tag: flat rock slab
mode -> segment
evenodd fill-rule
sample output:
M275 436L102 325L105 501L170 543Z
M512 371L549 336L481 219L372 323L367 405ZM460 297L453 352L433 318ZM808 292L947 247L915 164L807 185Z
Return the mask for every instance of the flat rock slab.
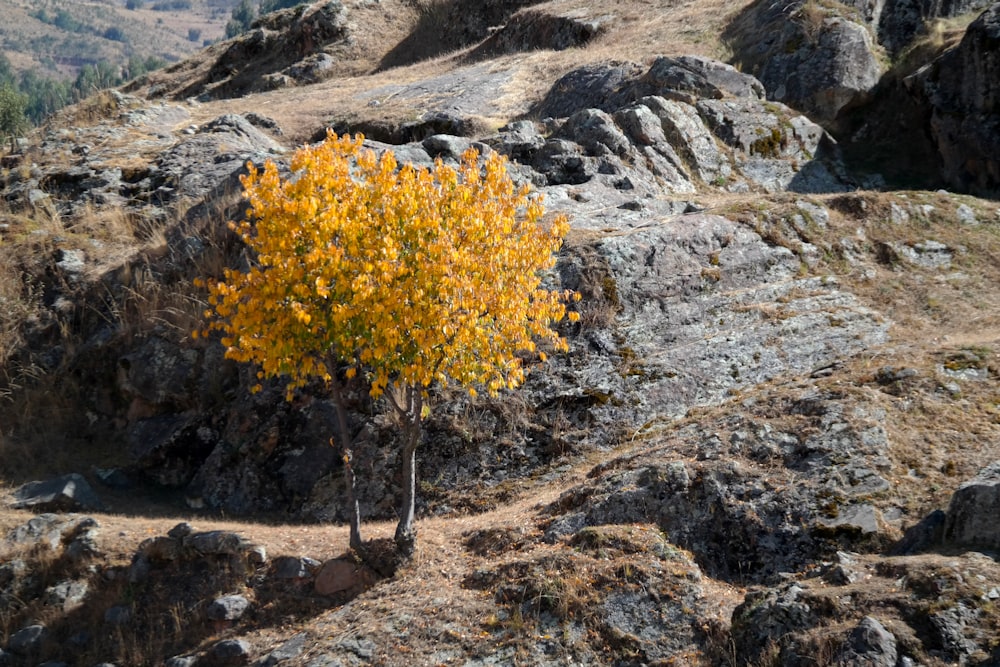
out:
M50 480L29 482L15 490L12 506L17 509L27 509L43 512L57 512L83 510L100 510L103 504L86 479L75 472Z

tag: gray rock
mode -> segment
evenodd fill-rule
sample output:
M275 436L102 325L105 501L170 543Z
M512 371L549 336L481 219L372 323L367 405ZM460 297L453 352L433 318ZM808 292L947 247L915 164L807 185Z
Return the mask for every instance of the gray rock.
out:
M195 378L198 354L196 350L183 347L159 337L147 338L137 349L119 358L119 386L128 396L140 398L150 404L168 409L182 408L191 404L191 386Z
M603 64L588 65L572 71L557 80L535 110L539 117L550 117L563 118L568 117L584 109L593 108L611 112L632 101L630 85L646 71L638 64L627 62L611 62Z
M867 503L838 508L836 517L830 518L820 518L819 523L825 531L840 532L856 532L863 535L879 533L880 527L881 513L873 506Z
M929 617L940 644L948 656L954 660L959 660L980 650L979 645L967 635L973 633L982 612L972 607L968 606L961 601L953 606L931 613Z
M206 615L210 620L225 621L232 621L237 620L243 616L249 607L249 602L246 597L239 595L228 595L217 598L210 603L206 610Z
M57 607L64 612L69 612L81 606L89 591L89 586L86 580L71 580L60 582L47 588L45 592L45 600L46 604Z
M218 642L211 646L207 652L197 661L197 666L206 665L210 667L236 667L249 664L251 657L251 648L249 643L241 639L227 639Z
M666 142L674 147L684 162L703 182L710 183L729 178L732 173L730 163L699 116L696 109L690 105L658 97L644 97L639 101L659 117Z
M765 95L764 85L752 76L745 74L728 64L698 56L665 57L660 55L653 63L648 71L637 82L635 95L654 95L689 103L702 99L718 99L729 96L763 99Z
M985 468L973 479L961 485L953 495L948 509L943 534L945 544L971 547L976 546L996 551L1000 549L1000 527L995 518L1000 515L1000 462L994 462Z
M303 632L293 636L276 649L263 658L253 663L262 667L273 667L281 663L298 657L304 652L307 642L310 638L309 633Z
M867 615L850 633L846 642L840 649L831 664L840 667L897 667L897 645L896 638L876 619Z
M191 549L201 555L221 556L236 556L243 555L251 545L247 540L236 533L228 531L217 530L205 532L194 533L184 538L183 543L185 548Z
M97 510L102 508L103 504L84 477L76 473L72 473L51 480L31 482L23 485L14 491L14 508L46 512L62 512L80 510Z
M9 638L7 647L11 653L21 656L28 656L38 651L47 632L45 626L38 624L25 627L13 633Z
M822 121L833 121L845 110L867 101L882 72L868 26L820 8L815 9L820 15L803 19L805 0L797 0L789 3L749 5L739 18L731 23L728 33L744 69L757 77L767 90L768 98L783 102Z

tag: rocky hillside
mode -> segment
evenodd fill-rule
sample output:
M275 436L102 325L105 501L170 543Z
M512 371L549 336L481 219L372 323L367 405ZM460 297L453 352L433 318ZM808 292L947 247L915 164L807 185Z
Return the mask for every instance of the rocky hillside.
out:
M1000 145L1000 4L806 1L787 4L647 1L330 0L270 15L247 34L70 109L34 135L25 153L4 156L4 212L0 218L0 472L6 508L0 515L0 665L730 665L999 665L1000 346ZM365 133L371 147L419 165L454 159L470 146L510 157L512 177L541 191L549 211L567 213L573 225L552 280L581 294L579 323L562 325L571 349L532 369L525 387L491 399L438 388L419 456L418 555L403 565L379 556L395 515L400 484L395 420L360 384L348 387L360 505L372 542L363 557L347 551L342 463L329 442L335 408L325 387L311 386L287 403L278 383L251 395L254 370L225 360L220 343L189 336L201 321L205 295L194 281L246 260L226 221L244 217L238 178L248 161L286 163L291 149L328 131Z

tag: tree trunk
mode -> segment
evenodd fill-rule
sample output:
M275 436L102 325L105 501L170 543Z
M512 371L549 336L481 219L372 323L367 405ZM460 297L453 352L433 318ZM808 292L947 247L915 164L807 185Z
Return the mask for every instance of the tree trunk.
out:
M359 504L355 492L355 483L356 479L352 463L353 455L351 447L352 439L350 433L342 389L336 376L336 367L334 366L331 374L332 378L331 384L334 403L337 415L341 455L344 466L344 478L346 490L350 528L349 547L360 554L363 545L360 528L361 521Z
M415 550L416 531L414 526L415 510L416 477L415 452L420 440L422 415L422 397L418 388L408 387L405 414L404 446L401 453L402 459L402 498L399 521L395 533L395 540L398 552L402 555L408 557L412 556Z

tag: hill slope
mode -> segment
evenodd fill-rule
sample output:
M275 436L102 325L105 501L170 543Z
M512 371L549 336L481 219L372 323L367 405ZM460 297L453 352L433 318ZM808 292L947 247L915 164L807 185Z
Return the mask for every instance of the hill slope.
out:
M439 664L988 665L1000 663L996 510L1000 500L998 392L1000 204L957 189L989 193L996 156L985 139L974 149L948 136L948 104L965 104L967 129L985 132L996 122L991 57L1000 6L957 8L977 15L960 39L918 49L935 67L892 70L882 55L901 41L900 3L887 3L879 17L840 3L743 4L557 0L547 2L355 0L322 2L270 16L249 33L64 111L7 163L0 237L1 476L11 507L1 512L0 663L235 665ZM552 280L581 294L579 324L563 328L571 350L535 367L523 388L492 399L436 388L419 466L418 555L402 565L385 552L398 496L397 430L385 406L351 386L358 492L370 543L367 554L347 553L342 465L329 443L332 404L327 388L311 387L288 403L278 383L250 394L252 372L225 360L219 342L191 339L206 298L194 281L246 260L224 222L244 215L237 180L248 160L286 162L290 150L330 129L365 132L371 147L419 164L453 159L470 145L510 156L512 176L544 193L548 210L568 213L573 225ZM931 188L898 190L879 157L925 156L913 169ZM68 474L69 497L30 500L32 479ZM837 66L860 45L879 72L874 81ZM802 76L793 92L774 72L787 55ZM766 38L749 45L732 36L766 24ZM760 80L721 61L754 66Z

